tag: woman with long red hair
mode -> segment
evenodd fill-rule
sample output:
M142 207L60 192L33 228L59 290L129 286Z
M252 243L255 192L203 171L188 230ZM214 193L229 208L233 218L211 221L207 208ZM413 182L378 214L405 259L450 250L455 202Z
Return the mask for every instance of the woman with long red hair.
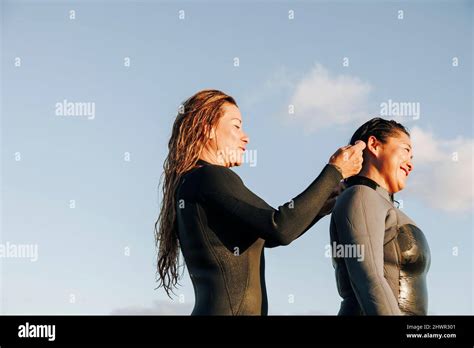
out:
M179 254L181 250L193 284L195 293L195 305L192 315L267 315L267 300L264 273L264 247L286 245L304 233L333 208L340 181L359 172L362 164L362 151L365 146L363 142L338 149L318 176L304 191L287 203L275 209L248 189L237 174L229 168L240 165L249 139L242 126L243 120L236 102L232 97L218 90L204 90L197 93L184 102L175 120L168 146L169 152L164 164L163 195L161 211L155 226L156 245L158 249L157 273L159 286L163 286L169 296L178 281Z

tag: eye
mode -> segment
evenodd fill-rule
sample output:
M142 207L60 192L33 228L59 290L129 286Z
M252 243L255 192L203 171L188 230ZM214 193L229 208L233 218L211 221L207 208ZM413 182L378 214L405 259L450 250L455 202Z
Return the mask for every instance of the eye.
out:
M236 125L233 125L238 129L240 129L240 127Z

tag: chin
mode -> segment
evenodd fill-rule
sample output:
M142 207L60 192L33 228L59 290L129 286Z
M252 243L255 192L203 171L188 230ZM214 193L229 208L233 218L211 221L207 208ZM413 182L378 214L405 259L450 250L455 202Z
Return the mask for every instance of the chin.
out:
M406 185L407 184L403 181L404 182L399 182L398 186L398 190L395 192L394 193L398 192L404 189Z
M240 166L242 162L241 161L239 162L229 162L229 167Z

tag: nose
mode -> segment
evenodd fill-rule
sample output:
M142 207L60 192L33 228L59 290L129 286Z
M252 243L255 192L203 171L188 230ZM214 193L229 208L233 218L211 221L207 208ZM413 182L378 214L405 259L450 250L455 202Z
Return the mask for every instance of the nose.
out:
M412 162L411 161L410 159L407 163L408 171L411 172L413 170L414 166Z
M244 132L243 134L242 141L246 144L250 143L249 142L249 138L248 135Z

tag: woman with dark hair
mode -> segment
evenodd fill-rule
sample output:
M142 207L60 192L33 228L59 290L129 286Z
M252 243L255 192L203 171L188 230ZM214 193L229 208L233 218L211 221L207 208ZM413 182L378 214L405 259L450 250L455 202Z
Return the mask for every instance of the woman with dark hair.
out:
M274 209L245 186L239 176L229 168L241 164L244 151L249 139L242 129L242 117L234 99L218 90L205 90L199 92L187 100L176 117L168 147L169 152L164 164L163 198L161 211L155 227L158 256L157 272L159 284L170 294L178 280L178 257L181 250L193 284L195 295L194 315L267 315L267 303L264 272L264 259L263 248L288 244L301 235L332 209L339 182L344 178L357 174L361 168L363 143L339 149L331 158L317 178L300 194L288 203Z
M428 303L426 277L430 264L430 251L424 234L409 217L394 205L394 194L405 188L407 177L413 169L411 140L408 131L398 122L375 118L360 126L351 138L351 145L360 140L366 143L363 166L360 174L346 180L348 187L338 198L332 214L330 227L331 245L339 251L344 251L341 255L333 251L333 264L335 268L338 291L342 299L339 315L426 315Z

